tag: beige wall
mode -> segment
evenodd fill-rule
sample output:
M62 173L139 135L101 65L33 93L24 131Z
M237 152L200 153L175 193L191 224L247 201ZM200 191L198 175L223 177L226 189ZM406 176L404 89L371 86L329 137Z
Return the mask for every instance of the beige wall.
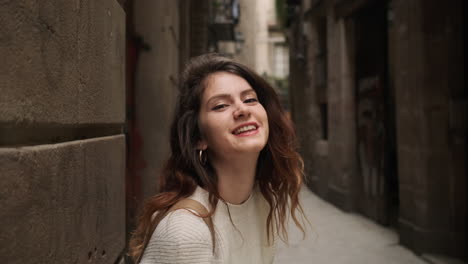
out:
M47 2L12 1L3 4L0 13L3 22L0 37L0 54L4 61L0 67L0 159L1 221L0 254L3 263L114 263L125 247L125 141L122 133L125 115L125 13L117 1L113 0L97 1L69 1Z

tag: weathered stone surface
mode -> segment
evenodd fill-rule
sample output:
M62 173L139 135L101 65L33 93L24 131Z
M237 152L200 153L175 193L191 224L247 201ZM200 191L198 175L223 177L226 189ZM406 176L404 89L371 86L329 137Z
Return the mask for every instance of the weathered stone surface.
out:
M346 40L347 33L345 21L339 20L329 19L335 16L332 9L328 10L327 35L327 43L328 47L327 52L327 74L328 118L329 131L328 146L328 153L330 164L327 177L330 190L330 201L344 209L349 210L354 207L356 203L356 199L351 196L352 190L352 180L357 178L356 174L357 168L357 152L355 112L354 78L352 74L355 66L352 62L352 57L349 53L350 45Z
M141 53L138 62L135 84L136 88L135 100L137 104L135 106L136 116L143 143L142 155L146 166L141 172L142 181L141 192L145 198L155 194L159 175L161 167L169 152L169 133L177 91L176 80L179 74L179 66L178 61L179 55L178 48L180 44L178 1L162 1L144 0L135 2L134 7L135 24L136 30L151 49Z
M0 165L2 169L0 176L0 227L0 254L3 263L114 263L125 246L125 191L124 186L125 174L125 141L123 135L113 136L58 144L16 148L0 148Z
M2 2L0 10L0 19L2 27L0 34L0 55L4 61L0 65L0 124L28 124L33 123L68 124L123 123L125 116L124 108L125 102L125 14L118 2L114 0L96 1L87 0L79 1L27 1L23 0Z
M466 156L466 144L457 148L453 142L457 139L465 143L466 135L465 125L457 125L466 122L466 108L455 109L451 108L455 101L466 102L466 96L459 92L463 84L461 69L463 64L462 35L461 13L462 1L453 1L442 4L436 1L407 1L399 0L394 2L396 18L395 25L397 29L396 56L396 87L399 179L400 187L400 226L401 243L418 252L426 252L441 253L466 258L466 183ZM465 120L465 122L455 122L451 120Z

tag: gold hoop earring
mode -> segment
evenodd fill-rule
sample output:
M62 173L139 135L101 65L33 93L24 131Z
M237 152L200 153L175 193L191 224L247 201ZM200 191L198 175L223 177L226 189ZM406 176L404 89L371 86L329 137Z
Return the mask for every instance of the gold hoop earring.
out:
M203 150L199 150L199 160L202 166L205 166L207 160L206 153L204 156Z

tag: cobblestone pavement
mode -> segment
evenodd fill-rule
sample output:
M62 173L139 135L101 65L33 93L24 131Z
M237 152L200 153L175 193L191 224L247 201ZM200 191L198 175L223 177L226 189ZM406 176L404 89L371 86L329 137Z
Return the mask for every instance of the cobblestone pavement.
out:
M306 214L311 224L307 232L305 240L302 240L302 232L292 224L289 225L289 247L282 242L278 243L275 263L280 264L308 263L329 264L363 264L367 263L388 264L426 264L434 262L425 260L415 254L408 249L399 245L396 231L379 225L358 214L346 213L319 198L305 186L301 192L301 199Z

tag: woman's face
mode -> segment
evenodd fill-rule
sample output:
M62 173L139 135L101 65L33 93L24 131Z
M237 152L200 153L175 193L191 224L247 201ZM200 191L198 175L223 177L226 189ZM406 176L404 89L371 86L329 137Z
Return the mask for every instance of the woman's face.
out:
M208 149L212 155L216 157L225 158L231 157L234 155L250 153L259 153L265 146L268 140L269 130L267 114L264 108L259 101L255 91L243 78L233 74L225 72L218 72L209 75L205 81L205 88L201 100L201 105L199 115L199 120L202 137L202 139L199 143L199 149Z

